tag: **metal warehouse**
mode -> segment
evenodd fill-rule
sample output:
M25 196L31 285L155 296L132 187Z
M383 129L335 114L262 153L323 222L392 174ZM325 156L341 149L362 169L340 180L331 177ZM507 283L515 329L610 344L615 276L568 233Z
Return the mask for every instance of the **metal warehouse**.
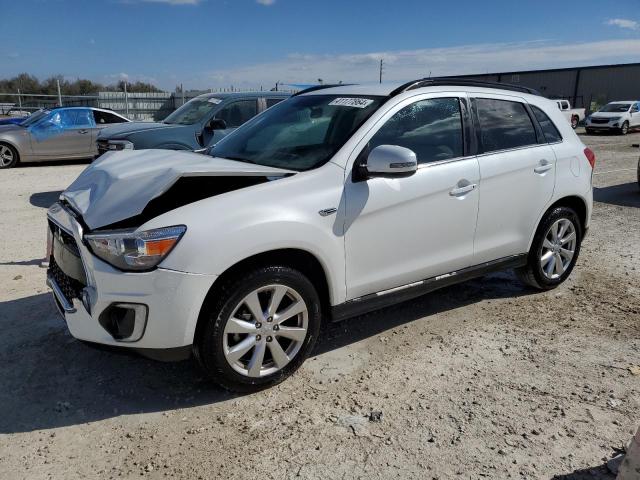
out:
M567 99L576 107L585 108L589 111L595 111L601 106L611 101L622 100L635 100L640 99L640 62L639 63L623 64L540 70L480 74L476 75L463 75L466 78L517 84L533 88L549 98L560 98Z

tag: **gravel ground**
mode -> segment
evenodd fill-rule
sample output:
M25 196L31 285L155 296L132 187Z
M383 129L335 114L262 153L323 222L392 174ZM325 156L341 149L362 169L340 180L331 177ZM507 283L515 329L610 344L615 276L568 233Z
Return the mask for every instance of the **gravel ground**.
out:
M85 166L81 164L31 166L0 172L0 328L0 478L290 478L327 479L358 478L453 478L610 479L605 463L627 443L640 423L640 376L634 366L640 365L640 195L635 179L640 133L627 136L582 136L598 156L594 185L595 207L591 229L571 278L557 290L541 294L521 287L511 273L501 273L436 292L408 303L328 326L315 354L294 377L277 387L255 394L236 397L208 383L191 361L169 364L93 349L71 338L56 312L44 283L46 272L38 267L45 250L45 211L59 193Z

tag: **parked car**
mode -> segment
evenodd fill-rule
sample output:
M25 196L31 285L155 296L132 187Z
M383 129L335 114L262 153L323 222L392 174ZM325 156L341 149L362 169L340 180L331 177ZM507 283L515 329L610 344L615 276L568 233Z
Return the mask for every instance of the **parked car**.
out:
M27 115L22 117L12 117L0 118L0 126L3 125L10 125L19 124L23 122L27 117L28 119Z
M48 282L72 336L90 342L131 348L147 355L183 357L192 352L210 377L227 388L244 392L278 383L295 371L314 348L323 321L343 319L425 294L429 291L498 270L513 268L527 285L542 290L553 289L566 280L574 267L591 217L593 152L583 145L554 103L523 88L458 79L427 79L393 87L385 85L324 87L306 90L264 112L216 144L207 155L154 150L108 153L86 169L49 209Z
M570 103L568 100L560 99L555 101L560 109L564 116L571 125L573 129L576 129L578 125L585 117L585 109L572 108Z
M20 162L26 163L31 162L74 159L93 158L97 153L95 142L99 130L109 125L130 122L124 117L109 110L85 107L59 107L36 111L23 121L18 124L0 126L0 169L13 167Z
M282 92L249 92L247 93L215 93L201 95L190 100L171 114L161 122L137 122L105 129L98 138L97 147L100 155L109 151L141 149L197 150L216 142L259 113L287 98L289 94Z
M614 131L619 133L625 135L632 129L640 128L640 101L622 101L610 102L587 118L585 125L587 133L591 133L605 131L609 132Z

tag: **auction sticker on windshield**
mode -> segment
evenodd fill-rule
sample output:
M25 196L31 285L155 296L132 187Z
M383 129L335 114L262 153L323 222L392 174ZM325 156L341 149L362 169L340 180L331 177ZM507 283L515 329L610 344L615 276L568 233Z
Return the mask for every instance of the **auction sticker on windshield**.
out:
M209 98L207 101L210 103L217 104L221 103L222 101L222 99L216 98Z
M360 108L365 108L370 105L374 101L372 99L360 98L336 98L327 105L334 106L342 106Z

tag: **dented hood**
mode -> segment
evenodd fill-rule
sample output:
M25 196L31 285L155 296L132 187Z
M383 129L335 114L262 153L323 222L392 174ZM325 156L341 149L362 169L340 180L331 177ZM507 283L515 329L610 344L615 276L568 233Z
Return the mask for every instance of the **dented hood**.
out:
M74 210L81 214L86 225L92 229L112 224L140 214L148 203L165 192L181 177L213 176L228 177L264 176L273 177L282 176L297 172L202 155L194 153L168 150L142 150L106 153L81 173L79 177L61 194L61 198L69 203Z

